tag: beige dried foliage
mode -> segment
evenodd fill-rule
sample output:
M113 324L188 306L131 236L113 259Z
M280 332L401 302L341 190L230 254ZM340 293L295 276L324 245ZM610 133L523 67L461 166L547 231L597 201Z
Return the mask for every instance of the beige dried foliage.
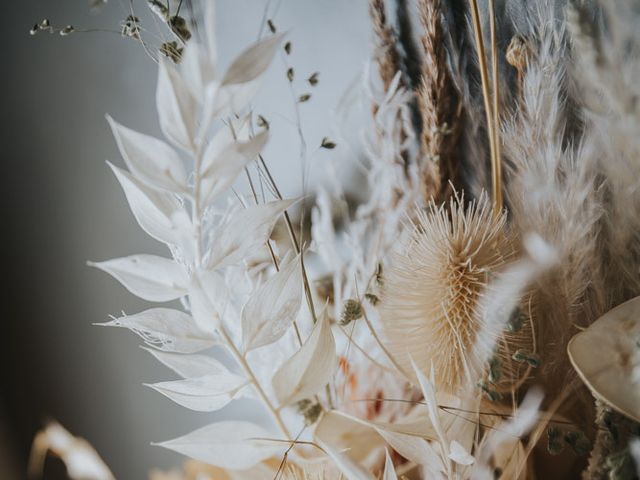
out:
M377 57L377 61L379 68L379 72L383 85L384 91L387 91L393 80L397 72L401 70L401 58L395 42L395 35L393 29L387 24L387 20L384 0L370 0L370 14L377 40L377 44L379 51Z

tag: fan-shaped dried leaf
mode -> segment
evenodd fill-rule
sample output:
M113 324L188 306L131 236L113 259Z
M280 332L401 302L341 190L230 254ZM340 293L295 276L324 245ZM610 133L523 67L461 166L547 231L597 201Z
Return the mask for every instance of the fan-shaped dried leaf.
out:
M195 121L196 103L187 85L173 66L169 64L166 60L161 58L159 62L159 73L156 94L156 100L161 129L166 137L175 144L188 151L193 151L193 142L195 130Z
M216 411L228 404L247 383L246 379L234 374L227 372L226 373L212 374L200 377L174 381L167 381L147 385L182 406L195 411L208 412Z
M157 189L163 189L178 193L185 192L187 176L182 160L175 150L164 142L151 136L142 134L123 126L107 115L108 120L122 156L126 164L132 173L150 187Z
M135 295L148 301L161 302L173 300L186 295L188 282L184 268L170 259L148 254L140 254L95 263L89 261L89 265L100 269L108 273L121 282L123 286Z
M132 212L142 229L154 238L165 243L179 246L189 252L193 243L191 221L182 204L174 195L154 190L144 185L129 173L108 163L123 189Z
M614 308L594 322L590 327L574 336L568 344L568 351L572 364L582 379L591 390L595 396L614 409L640 423L640 297L636 297Z
M298 256L287 264L278 272L254 291L242 310L242 333L244 350L248 351L274 342L281 338L293 322L300 309L302 298L302 277Z
M311 334L299 350L280 367L273 377L272 382L276 396L281 405L288 405L309 397L315 394L329 382L338 365L335 342L329 322L326 309L317 322Z
M287 446L277 445L259 439L272 438L271 434L261 427L252 423L243 421L223 421L199 429L181 437L157 444L158 445L212 465L233 470L247 469L272 456L283 453Z
M99 325L127 328L140 336L146 344L164 352L194 353L214 346L217 342L211 333L200 330L191 316L181 311L165 308L153 308L134 315L127 315ZM155 356L162 362L180 374L193 371L195 366L190 367L184 364L189 360L181 361ZM189 358L180 354L175 357ZM202 366L209 366L207 363Z

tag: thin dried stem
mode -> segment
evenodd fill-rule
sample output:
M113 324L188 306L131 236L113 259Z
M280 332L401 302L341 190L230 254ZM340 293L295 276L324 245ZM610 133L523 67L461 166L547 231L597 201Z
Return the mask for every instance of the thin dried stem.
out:
M486 56L479 11L477 0L469 0L472 17L476 47L481 79L489 142L492 168L492 196L494 203L494 207L499 212L502 208L502 195L501 180L497 176L498 169L500 168L497 147L496 145L497 141L495 119L491 102L491 91Z
M499 96L500 98L498 63L498 56L494 0L489 0L488 6L488 10L490 29L492 64L493 107L494 137L495 155L494 159L495 163L492 166L492 181L495 207L497 211L501 210L503 204L502 183L501 145L499 136L500 128Z

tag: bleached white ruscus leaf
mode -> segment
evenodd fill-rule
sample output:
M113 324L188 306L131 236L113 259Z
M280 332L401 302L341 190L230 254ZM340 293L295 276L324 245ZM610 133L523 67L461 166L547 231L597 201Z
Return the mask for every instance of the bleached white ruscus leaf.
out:
M74 436L56 422L52 422L35 436L29 461L29 478L38 478L42 476L44 463L46 456L49 451L61 459L65 464L69 478L73 480L115 480L114 476L95 450L86 440Z
M282 365L275 374L272 380L272 384L277 398L281 405L288 405L312 396L324 387L331 379L338 365L335 342L329 322L328 316L325 309L316 323L311 334L299 350Z
M203 205L208 205L229 188L248 163L255 160L264 147L269 137L268 131L264 131L245 142L232 140L220 150L218 142L211 142L205 151L201 167L201 196Z
M165 308L154 308L132 315L126 315L100 325L127 328L140 336L148 345L165 352L192 353L204 350L217 344L217 340L210 332L206 332L198 328L194 320L190 315L177 310ZM163 357L155 357L180 374L178 370ZM181 354L176 357L183 357Z
M466 466L474 464L475 459L461 444L454 440L452 440L450 444L449 450L450 452L448 457L456 463L460 465Z
M208 331L214 331L219 325L220 320L225 307L224 303L228 297L227 293L228 289L223 277L217 272L197 269L192 275L189 290L189 299L191 312L198 326L202 329Z
M204 46L192 41L182 54L180 65L182 75L194 98L199 104L203 103L206 97L206 91L208 86L216 81L215 63L213 62L210 54Z
M154 137L137 132L118 123L107 114L107 118L121 154L127 166L133 174L151 188L168 190L172 192L182 193L186 190L187 174L182 160L176 151L163 141Z
M259 88L263 74L270 65L282 39L283 35L279 34L262 40L249 47L238 55L225 74L220 84L213 82L207 87L205 95L205 104L203 117L205 128L211 118L229 113L238 114L249 105Z
M298 200L292 199L274 201L230 212L218 227L210 246L206 265L208 269L220 268L237 263L246 257L248 253L262 247L268 239L275 224L282 213Z
M244 377L227 372L223 372L175 381L166 381L147 385L183 407L196 411L209 412L221 409L234 399L243 387L248 383Z
M394 466L389 454L388 449L385 449L385 465L382 480L397 480L397 477Z
M433 451L431 445L423 438L418 436L410 435L388 430L379 427L375 429L380 436L396 451L401 455L411 461L419 465L423 464L430 460L437 459L437 455Z
M256 288L242 310L242 333L243 347L245 352L274 342L283 336L294 320L300 309L302 298L302 278L299 257L296 257L281 267L280 271L273 275L263 284Z
M278 34L266 38L255 43L247 48L237 56L225 74L222 83L224 85L245 83L255 79L263 73L269 66L276 52L284 34Z
M188 86L175 68L162 57L159 62L159 71L156 98L160 126L164 135L176 145L188 151L192 151L194 147L193 142L195 135L195 125L197 104Z
M442 459L449 474L451 471L451 465L449 459L449 442L441 422L439 412L439 406L437 402L436 394L432 383L423 373L411 358L413 368L418 380L419 385L422 391L427 407L428 414L436 434L442 453Z
M154 190L143 184L129 173L107 162L122 187L132 212L142 229L154 238L165 243L179 246L189 253L193 242L191 221L181 202L174 195Z
M188 280L184 268L171 259L147 254L140 254L99 262L88 262L90 266L98 268L108 273L118 280L125 288L135 295L146 300L154 302L163 302L173 300L183 296L187 293Z
M214 466L235 470L247 469L266 459L277 455L281 456L289 446L263 440L274 437L268 431L257 425L246 421L222 421L199 429L178 438L156 444L158 445Z
M317 443L332 460L341 473L345 476L347 480L374 480L375 477L362 466L355 462L344 453L331 446L318 438Z
M209 375L219 375L229 373L229 370L220 362L214 358L208 355L188 355L176 353L170 353L149 348L141 347L153 355L156 359L179 375L184 378L194 378Z

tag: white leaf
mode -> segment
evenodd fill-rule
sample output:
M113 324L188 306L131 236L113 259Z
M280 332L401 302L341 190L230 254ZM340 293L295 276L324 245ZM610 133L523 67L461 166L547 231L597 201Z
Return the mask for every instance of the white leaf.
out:
M243 421L222 421L194 431L184 436L157 444L169 449L206 463L224 468L235 470L247 469L264 460L276 455L281 455L288 446L277 445L255 439L272 438L272 435L261 427L252 423Z
M372 480L375 478L361 466L349 458L348 456L322 441L319 438L317 441L319 445L334 462L337 467L348 480Z
M215 271L196 270L192 275L191 282L189 289L189 298L191 311L196 322L201 329L208 331L213 331L218 327L221 316L224 310L224 301L228 298L226 285L223 278Z
M156 93L156 100L160 125L165 136L175 144L188 151L192 151L194 147L193 142L195 130L195 121L196 103L190 92L189 88L174 67L170 65L166 59L160 59L158 82Z
M212 334L200 330L191 316L178 310L163 308L153 308L134 315L124 316L107 323L98 324L102 326L110 326L127 328L140 336L147 344L165 352L191 353L203 350L211 347L217 343ZM167 362L165 358L156 357L162 362L179 373L178 368L185 371L183 367Z
M411 358L412 365L422 391L427 407L428 414L432 424L436 432L444 458L448 458L449 453L448 449L449 445L447 441L447 437L440 421L439 410L435 392L432 383L425 376L412 359ZM450 471L450 465L447 465L447 471Z
M94 263L89 261L89 265L100 269L108 273L118 280L133 294L148 301L161 302L173 300L183 296L187 293L187 286L188 282L183 267L179 265L170 259L153 255L141 254Z
M281 40L284 34L278 34L266 38L252 45L245 50L234 60L224 76L222 83L223 85L244 83L252 81L262 74L269 66L277 50Z
M121 125L107 115L108 120L122 156L126 164L133 174L150 187L164 189L174 192L184 192L186 188L187 175L182 160L175 150L164 142L154 137L142 134Z
M201 176L202 180L201 193L203 206L209 205L218 196L230 187L244 167L250 162L254 160L264 147L269 137L268 131L263 131L246 142L237 142L232 140L223 150L218 152L219 144L212 142L205 151L203 158Z
M214 239L210 248L209 257L206 264L208 269L220 268L237 263L243 259L250 252L262 247L268 239L275 224L281 214L297 200L279 200L233 212L218 228L217 235Z
M242 311L242 333L244 350L246 351L270 344L282 337L294 320L300 308L302 299L302 278L298 256L285 265L262 285L255 289Z
M185 49L180 62L182 75L194 98L199 103L204 103L206 96L207 86L215 81L215 67L210 55L202 45L194 42L190 42L189 47Z
M219 375L229 373L228 369L217 360L210 356L206 355L187 355L176 353L169 353L148 348L141 347L150 353L159 361L184 378L195 378L207 375Z
M228 404L234 397L239 390L247 384L246 379L234 374L228 373L215 374L175 381L168 381L147 385L184 407L195 411L210 412L218 410Z
M427 441L420 437L395 432L379 428L375 429L393 449L401 455L409 460L414 462L419 465L425 463L428 459L433 457L433 450Z
M397 476L394 467L393 463L390 457L387 449L385 449L385 465L382 480L397 480Z
M450 452L448 457L455 462L460 465L467 466L473 464L475 460L473 456L459 443L457 441L453 440L450 445Z
M124 191L131 210L142 229L154 238L168 244L178 245L188 252L191 248L192 240L192 228L190 219L183 206L174 195L153 190L147 187L129 173L107 162L121 185Z
M335 348L335 341L329 323L328 316L325 310L320 316L311 334L299 350L280 367L273 377L272 382L276 396L281 405L288 405L309 397L316 393L329 382L338 364Z
M238 115L249 105L259 90L261 83L261 76L251 81L245 83L220 85L216 83L209 84L205 92L205 111L204 118L213 118L221 116Z
M384 446L382 439L369 422L357 418L336 410L332 410L325 413L320 419L314 431L314 438L321 441L339 451L345 451L350 459L356 462L365 462L373 451Z

